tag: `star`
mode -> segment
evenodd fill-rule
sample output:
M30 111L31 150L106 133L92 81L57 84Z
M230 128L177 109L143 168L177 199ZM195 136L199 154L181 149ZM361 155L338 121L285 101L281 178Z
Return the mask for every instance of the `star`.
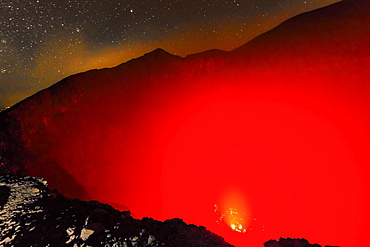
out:
M248 2L235 0L204 0L200 1L172 0L131 1L109 0L104 1L88 0L45 1L39 0L27 1L5 0L0 3L3 12L0 16L0 51L2 55L0 62L1 74L7 74L11 71L11 76L1 80L0 91L5 92L0 101L0 108L14 104L18 100L49 86L68 75L92 69L115 66L159 47L177 55L184 56L210 49L232 50L273 27L290 17L303 12L339 1L334 0L318 1L320 0L300 1L289 0L277 2L273 1L253 0ZM96 57L107 56L108 53L113 55L99 61ZM19 97L10 97L15 91Z

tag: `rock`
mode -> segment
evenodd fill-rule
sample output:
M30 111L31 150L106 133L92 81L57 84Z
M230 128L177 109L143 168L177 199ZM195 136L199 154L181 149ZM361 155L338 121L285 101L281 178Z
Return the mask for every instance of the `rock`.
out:
M185 224L182 220L174 219L163 222L148 218L140 220L132 218L127 212L121 212L108 205L93 201L88 202L75 199L68 199L57 192L49 189L46 182L42 178L7 176L0 176L0 200L1 204L0 219L0 246L71 246L75 247L82 246L135 246L139 247L150 246L182 246L187 247L194 246L231 246L220 237L210 232L203 227Z
M264 242L264 247L321 247L320 245L316 244L310 244L308 240L304 239L300 239L284 238L280 238L278 241L274 240L270 240L265 243ZM333 246L324 246L327 247L335 247Z

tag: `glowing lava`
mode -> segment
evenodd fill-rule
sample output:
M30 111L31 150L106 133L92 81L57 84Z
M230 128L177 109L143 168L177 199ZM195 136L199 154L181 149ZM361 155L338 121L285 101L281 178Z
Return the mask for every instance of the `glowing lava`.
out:
M335 107L341 103L330 105L323 99L313 97L308 90L304 93L297 91L293 93L276 90L270 91L264 90L261 94L257 91L251 91L247 94L223 92L211 98L205 97L198 101L195 108L178 109L177 114L188 114L181 123L165 125L167 133L171 133L161 154L162 178L162 218L180 217L189 222L205 226L235 245L246 244L260 244L270 238L288 237L307 238L317 243L336 242L337 234L347 235L349 226L353 235L363 225L361 215L363 211L360 188L362 179L356 170L357 164L349 138L348 133L355 133L360 138L353 123L348 122L355 116L344 108L339 113ZM211 214L214 205L217 216ZM229 226L224 228L222 222Z
M215 212L218 217L218 223L220 224L225 223L232 230L236 232L242 233L246 233L248 228L250 224L250 214L244 197L239 193L235 191L231 191L225 195L221 202L221 206L215 205Z

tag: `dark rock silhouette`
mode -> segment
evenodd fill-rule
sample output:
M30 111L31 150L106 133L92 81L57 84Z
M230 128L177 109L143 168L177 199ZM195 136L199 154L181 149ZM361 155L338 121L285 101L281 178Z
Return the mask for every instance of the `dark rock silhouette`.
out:
M87 202L76 199L72 200L66 198L55 190L50 190L44 180L38 178L30 177L0 176L0 233L0 246L12 246L132 246L142 247L147 246L181 246L185 247L198 246L233 246L228 244L220 237L208 231L203 227L188 225L179 219L173 219L162 222L149 218L138 220L131 217L129 211L118 211L108 205L93 201Z
M370 52L364 48L369 47L369 30L363 26L368 26L370 22L368 14L370 10L369 3L365 0L353 1L355 0L345 0L335 4L319 9L304 13L286 21L275 28L261 35L250 42L233 51L236 54L249 54L252 58L246 62L250 63L253 60L258 60L253 62L267 64L284 69L286 64L292 65L293 60L296 66L317 66L321 64L344 62L356 59L360 56L364 57L369 56ZM285 62L282 64L277 62L277 60Z
M264 242L264 247L321 247L320 245L316 244L310 244L306 239L302 239L280 238L278 241L274 240L270 240L265 243ZM335 246L324 246L327 247L335 247ZM337 245L336 247L339 247Z

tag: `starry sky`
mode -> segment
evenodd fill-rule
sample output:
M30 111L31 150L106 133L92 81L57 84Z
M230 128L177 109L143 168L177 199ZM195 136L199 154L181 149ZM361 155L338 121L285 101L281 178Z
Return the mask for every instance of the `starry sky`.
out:
M183 56L211 49L232 50L274 27L289 18L298 14L334 3L340 0L195 0L147 0L143 1L131 0L0 0L0 108L8 107L72 74L99 68L112 67L160 47L173 54Z

